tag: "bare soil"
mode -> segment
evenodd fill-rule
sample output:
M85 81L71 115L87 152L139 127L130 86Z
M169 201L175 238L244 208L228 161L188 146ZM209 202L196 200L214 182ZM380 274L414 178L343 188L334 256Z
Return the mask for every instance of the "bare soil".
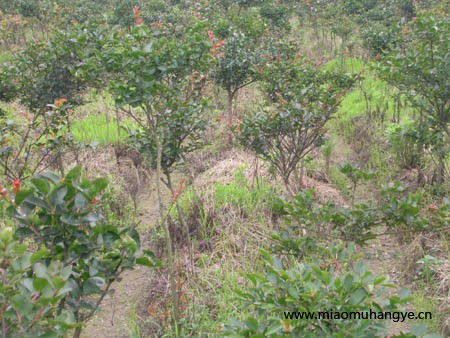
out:
M121 277L121 281L114 283L111 288L116 291L112 294L106 296L102 303L100 308L92 320L88 322L82 333L82 337L87 338L113 338L140 337L139 330L136 324L145 312L145 300L146 296L150 291L153 272L145 267L138 266L133 270L124 272ZM140 221L140 229L148 229L154 226L159 217L158 199L155 184L149 181L142 189L138 199L141 212ZM141 235L142 248L147 249L149 245L149 239L146 231L140 231ZM169 191L164 187L164 197L167 201L170 195Z

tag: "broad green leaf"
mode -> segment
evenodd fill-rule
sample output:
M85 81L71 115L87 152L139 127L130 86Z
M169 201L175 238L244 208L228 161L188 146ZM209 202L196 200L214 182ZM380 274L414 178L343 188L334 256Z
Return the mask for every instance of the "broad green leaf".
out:
M33 281L33 279L31 278L26 278L22 280L22 285L26 287L25 288L31 293L34 292Z
M79 210L82 210L86 208L89 203L89 202L85 196L80 192L78 192L75 197L75 208Z
M355 305L361 303L364 298L366 297L367 293L364 288L359 288L352 292L349 301L350 304Z
M108 185L108 179L106 178L100 178L96 179L92 182L90 191L89 195L91 198L96 197L97 194L105 189Z
M73 168L66 174L65 179L69 181L76 180L77 180L81 177L82 171L82 167L79 165Z
M77 216L69 212L68 213L64 213L60 218L61 222L65 223L66 224L76 226L80 225L80 222Z
M277 322L268 327L267 331L264 333L267 335L269 335L277 333L283 329L281 322Z
M33 281L33 286L36 291L41 292L44 288L48 286L49 283L48 283L47 279L43 278L35 278Z
M258 328L258 321L254 318L248 317L244 322L245 325L250 329L254 331L256 331Z
M28 196L30 196L33 192L33 190L31 189L22 189L16 194L15 198L15 202L18 207Z
M64 199L66 195L68 190L66 185L63 185L58 187L51 193L50 198L50 200L53 206L57 206L64 205L65 203Z
M139 265L150 267L155 267L159 265L157 264L155 264L151 259L147 257L142 256L137 258L136 257L135 263Z
M347 274L344 279L343 286L347 291L351 289L353 282L353 276L351 274Z
M60 275L64 280L68 280L72 273L72 269L70 265L65 267L60 271Z
M92 294L99 294L103 291L99 288L104 284L104 279L99 277L92 277L88 279L83 283L83 294L87 295Z
M34 271L37 277L42 278L47 278L48 276L48 270L46 266L44 264L40 263L36 263L33 267L33 271Z
M48 211L52 210L51 209L47 202L46 202L43 200L32 195L30 197L29 195L25 202L30 205L39 207L43 208Z
M38 189L38 191L45 195L47 195L50 190L50 188L49 184L47 180L35 177L31 179L32 184Z
M45 248L43 248L39 250L34 252L31 256L31 263L34 264L38 261L42 259L43 258L48 256L50 252L47 248L43 247Z
M55 184L57 184L59 182L60 178L59 176L53 173L47 172L37 175L38 179L39 177L43 177L51 181Z
M55 289L61 289L66 283L66 281L62 278L59 276L54 276L51 280L51 282Z
M68 283L61 288L59 290L57 295L60 296L65 294L69 292L72 292L73 290L72 286Z
M17 294L12 297L11 302L14 308L18 310L19 313L26 313L31 311L32 307L30 300L25 297L25 296L21 294Z

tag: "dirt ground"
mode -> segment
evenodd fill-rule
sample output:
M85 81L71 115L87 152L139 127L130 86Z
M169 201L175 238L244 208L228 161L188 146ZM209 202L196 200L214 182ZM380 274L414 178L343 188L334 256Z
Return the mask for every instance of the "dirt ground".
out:
M106 296L99 310L93 318L82 331L82 338L112 338L139 337L139 328L135 327L145 309L146 296L149 292L151 287L152 271L145 267L138 266L134 270L124 272L121 277L121 281L113 284L114 293ZM139 208L141 211L139 228L142 229L153 226L159 217L158 201L155 184L149 181L141 190L142 192L139 197ZM148 248L148 236L140 230L142 246L144 249ZM169 190L164 188L164 197L168 200L170 196Z

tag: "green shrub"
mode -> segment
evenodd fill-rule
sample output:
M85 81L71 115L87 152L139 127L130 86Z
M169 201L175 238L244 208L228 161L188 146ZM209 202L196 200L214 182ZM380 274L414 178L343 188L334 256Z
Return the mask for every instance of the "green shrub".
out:
M433 204L427 205L422 197L422 191L404 194L404 189L399 182L391 182L381 187L381 196L380 201L355 204L350 207L340 207L330 203L318 203L313 190L305 190L296 195L292 201L287 201L280 199L275 200L274 209L280 214L284 215L289 229L288 239L290 235L297 236L303 231L319 238L340 238L362 244L377 236L375 229L384 226L400 233L414 233L428 231L450 229L450 202L445 198L440 206Z
M330 170L330 177L329 177L332 184L342 193L347 196L351 195L350 191L351 183L347 176L340 171L339 168L333 167L331 167Z
M304 261L289 263L279 257L262 252L263 260L266 266L262 273L246 274L250 284L245 290L234 290L243 307L247 308L251 314L247 319L238 321L230 321L223 329L223 336L228 337L375 337L386 333L386 323L380 320L364 319L337 320L333 318L319 320L291 319L287 317L286 311L323 312L333 313L374 312L398 312L402 310L401 306L409 300L407 290L401 290L398 295L392 296L385 300L381 298L382 294L393 285L387 283L387 279L373 274L367 269L367 265L358 260L352 245L346 248L341 244L331 244L321 247L324 256L312 261Z
M7 227L0 230L0 273L2 277L2 283L0 283L0 318L2 318L2 331L3 337L61 337L67 329L76 327L76 319L72 312L64 308L58 309L58 305L72 290L70 279L73 272L71 266L64 266L63 262L53 261L49 264L42 263L50 258L50 251L43 245L34 246L27 242L15 240L15 232L13 228Z
M269 106L265 110L255 113L246 115L239 127L238 141L246 148L252 151L265 160L282 179L288 191L293 194L290 188L289 179L296 170L300 162L315 148L323 143L325 125L337 110L343 95L354 84L354 79L343 75L319 70L296 63L291 63L280 60L268 66L263 75L264 82L263 87Z
M81 177L81 167L75 167L64 178L52 173L44 173L33 177L27 188L22 188L20 180L16 180L11 191L0 187L1 197L11 205L6 210L16 224L15 236L19 239L26 240L36 244L40 251L34 252L35 261L40 263L39 268L34 270L40 281L32 284L34 288L40 288L40 292L45 292L48 283L58 291L66 284L61 281L58 288L51 284L51 268L62 263L63 271L68 270L66 278L68 293L65 289L63 296L55 300L54 306L68 313L77 325L74 337L78 337L83 324L93 316L104 296L110 289L111 285L125 269L130 269L136 264L148 266L157 266L158 262L153 261L153 253L143 251L150 256L137 254L140 242L138 233L130 226L117 226L113 223L105 222L104 217L99 211L97 204L101 202L101 194L107 186L107 180L103 178L90 181Z
M420 144L417 143L415 137L415 132L416 126L414 121L410 120L406 120L399 124L391 124L386 128L386 132L392 152L395 154L396 161L402 169L419 168L421 161L421 149Z

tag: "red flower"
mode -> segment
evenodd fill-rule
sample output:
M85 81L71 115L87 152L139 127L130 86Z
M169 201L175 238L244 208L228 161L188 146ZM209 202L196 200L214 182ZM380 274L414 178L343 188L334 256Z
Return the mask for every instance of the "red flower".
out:
M215 41L215 37L213 32L212 32L210 29L207 33L210 40L211 41Z
M67 99L65 98L61 98L56 100L55 99L54 105L58 108L62 107L65 102L67 102Z
M13 187L12 191L16 194L20 191L21 187L21 183L20 179L16 179L13 183Z
M218 42L213 44L213 45L210 52L212 54L216 52L217 50L218 49L222 47L222 46L226 43L222 40Z
M223 41L220 41L216 43L213 45L213 49L217 49L221 47L226 43L222 40Z
M143 23L143 19L140 16L139 7L136 5L134 5L133 8L134 17L136 25L138 26L142 24Z
M133 12L135 16L135 17L139 16L139 7L136 5L134 5L133 8Z

